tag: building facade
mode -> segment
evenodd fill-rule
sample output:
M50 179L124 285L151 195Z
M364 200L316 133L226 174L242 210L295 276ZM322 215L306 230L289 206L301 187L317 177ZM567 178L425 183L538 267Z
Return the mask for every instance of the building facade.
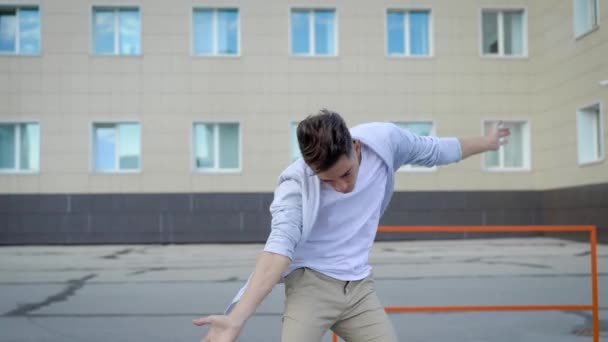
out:
M608 17L607 0L511 1L343 1L327 2L144 0L130 2L114 1L49 0L0 2L0 244L243 242L265 240L270 228L269 206L278 174L298 156L294 133L296 122L324 107L341 113L350 125L371 121L391 121L421 134L464 137L481 135L499 120L512 129L510 143L499 151L440 168L405 167L396 175L396 194L381 223L395 225L594 224L608 233L608 166L606 156L608 85L608 34L601 20ZM467 235L420 235L385 235L380 238L413 238L462 237Z

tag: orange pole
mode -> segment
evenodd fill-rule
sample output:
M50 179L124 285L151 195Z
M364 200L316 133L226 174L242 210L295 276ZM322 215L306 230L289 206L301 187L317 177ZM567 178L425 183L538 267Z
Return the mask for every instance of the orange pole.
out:
M594 226L379 226L377 231L381 233L410 232L591 232L594 228Z
M592 305L527 305L505 306L446 306L424 307L386 307L384 308L387 313L429 312L471 312L504 311L587 311L591 310L593 315L593 342L599 342L599 297L597 267L597 252L596 248L597 240L596 226L562 226L378 226L378 233L424 232L542 232L590 232L590 250L592 281ZM338 336L333 332L332 342L338 342Z
M499 311L588 311L593 309L593 305L519 305L515 306L446 306L424 307L385 307L385 311L388 313L437 312L476 312Z
M596 228L594 226L590 233L590 256L591 260L592 286L592 297L593 339L594 342L599 342L599 291L598 287L597 264L597 252L596 248L597 240Z

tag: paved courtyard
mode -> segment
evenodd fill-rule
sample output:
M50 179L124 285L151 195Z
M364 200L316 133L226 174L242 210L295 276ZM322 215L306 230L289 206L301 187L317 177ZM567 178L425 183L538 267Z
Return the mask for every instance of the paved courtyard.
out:
M193 318L221 311L250 273L261 245L169 245L0 247L0 342L127 341L131 342L180 341L199 342L204 330L191 324ZM590 304L591 292L588 244L549 238L526 238L482 240L392 242L376 243L371 258L379 294L385 306L489 305L534 304ZM589 341L590 312L555 312L390 314L401 341L459 341L544 342ZM281 314L284 296L282 286L277 286L246 326L239 341L279 341ZM608 332L608 245L599 245L598 250L602 330ZM328 333L324 341L331 341Z

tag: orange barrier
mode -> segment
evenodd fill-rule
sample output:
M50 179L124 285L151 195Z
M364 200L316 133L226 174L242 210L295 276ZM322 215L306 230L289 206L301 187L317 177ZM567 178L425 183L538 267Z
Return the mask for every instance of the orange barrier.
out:
M480 232L588 232L590 235L590 254L592 285L592 305L523 305L501 306L438 306L416 307L402 307L396 306L384 308L387 313L404 313L413 312L417 313L428 312L467 312L508 311L592 311L593 342L599 342L599 296L597 266L597 252L596 248L597 240L596 226L380 226L378 232L383 233L424 232L467 232L471 233ZM339 341L337 336L334 332L332 340L335 342Z

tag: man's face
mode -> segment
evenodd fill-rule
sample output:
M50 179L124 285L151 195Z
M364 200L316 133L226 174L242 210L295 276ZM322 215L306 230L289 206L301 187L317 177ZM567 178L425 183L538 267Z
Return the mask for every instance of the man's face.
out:
M317 175L321 181L332 188L336 191L342 193L350 193L355 187L355 186L360 164L361 149L359 141L353 141L353 148L350 156L343 155L329 170L317 173Z

